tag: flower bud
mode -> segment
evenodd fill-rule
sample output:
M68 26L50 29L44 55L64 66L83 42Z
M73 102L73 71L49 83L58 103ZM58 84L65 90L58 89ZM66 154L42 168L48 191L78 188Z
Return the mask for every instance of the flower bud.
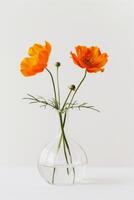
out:
M75 85L71 84L73 85L69 86L69 89L74 91L76 89Z
M56 67L60 67L61 63L60 62L56 62L55 65Z

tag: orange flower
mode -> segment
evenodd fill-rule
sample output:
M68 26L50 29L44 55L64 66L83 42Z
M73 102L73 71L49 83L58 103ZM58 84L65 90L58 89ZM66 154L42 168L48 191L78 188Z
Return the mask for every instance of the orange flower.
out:
M46 41L44 46L43 46L39 44L35 44L30 48L28 52L29 56L29 57L24 58L21 63L20 66L21 73L25 76L31 76L43 71L47 66L47 64L51 50L51 45Z
M101 55L100 49L97 47L93 47L95 46L91 47L82 46L78 45L80 46L75 47L76 51L76 54L75 54L71 52L71 55L74 63L82 68L84 68L90 73L98 72L99 71L103 72L104 70L104 66L108 60L108 55L106 53L102 53Z

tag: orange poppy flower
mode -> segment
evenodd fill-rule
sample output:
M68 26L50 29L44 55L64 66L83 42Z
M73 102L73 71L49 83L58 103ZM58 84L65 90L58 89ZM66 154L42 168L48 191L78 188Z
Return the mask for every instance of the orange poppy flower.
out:
M82 46L78 45L80 46L75 47L76 50L76 54L75 54L71 52L71 55L74 63L82 68L84 68L90 73L94 73L99 71L103 72L104 70L104 66L108 60L108 55L105 53L101 53L100 49L97 47L93 47L95 46L91 47Z
M29 57L24 58L21 63L20 66L21 70L20 68L22 74L27 77L30 76L31 76L43 71L47 66L47 64L51 50L51 45L46 41L44 46L43 46L39 44L35 44L29 49L28 53Z

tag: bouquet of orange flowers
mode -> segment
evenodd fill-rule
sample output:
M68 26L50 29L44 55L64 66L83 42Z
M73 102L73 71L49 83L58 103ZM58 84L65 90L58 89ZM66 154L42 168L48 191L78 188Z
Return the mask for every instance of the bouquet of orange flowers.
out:
M87 76L88 73L92 73L103 72L106 64L108 60L108 55L105 53L101 53L100 49L94 46L90 47L82 46L79 45L75 47L76 53L71 52L71 58L75 64L81 68L83 68L84 74L82 78L77 86L73 85L70 85L68 94L63 103L61 101L60 85L59 78L60 62L55 63L57 74L55 79L52 73L48 67L48 63L52 48L51 44L46 40L45 45L35 44L29 49L28 54L29 56L23 59L20 65L20 69L22 74L26 77L34 76L35 75L46 70L50 76L52 83L53 88L54 96L52 100L47 100L43 97L37 97L30 94L24 99L30 100L30 103L38 103L44 107L49 106L57 111L59 118L61 129L61 133L56 149L57 147L55 158L56 159L61 146L63 146L63 150L65 161L67 165L66 169L68 176L71 175L71 168L73 176L72 180L73 184L76 180L76 172L73 161L73 156L71 150L71 148L65 133L65 126L68 110L75 108L81 109L82 108L86 108L98 111L99 113L99 110L85 103L78 103L74 99L77 92ZM56 167L53 168L53 169L51 182L49 179L48 182L55 183L55 179Z

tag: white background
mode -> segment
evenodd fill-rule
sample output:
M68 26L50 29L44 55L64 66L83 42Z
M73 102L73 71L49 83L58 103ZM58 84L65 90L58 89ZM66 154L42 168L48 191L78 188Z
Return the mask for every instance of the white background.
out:
M84 72L79 67L75 66L70 58L70 52L77 44L90 46L95 45L99 46L102 50L107 52L109 56L109 60L104 73L93 74L89 74L78 95L77 99L81 102L85 101L101 110L101 114L88 110L70 112L68 127L68 134L77 140L85 149L88 155L90 166L134 166L134 68L133 64L134 44L134 28L133 24L134 14L134 4L132 0L66 0L25 0L21 1L13 0L0 0L0 65L1 69L0 74L0 117L1 121L0 128L0 165L6 165L10 166L17 165L36 165L39 154L46 142L58 135L58 120L55 112L48 109L45 111L36 105L29 105L21 99L26 93L30 93L34 95L38 94L48 98L52 97L51 85L47 72L28 78L23 77L19 71L19 64L22 58L27 55L28 48L36 42L43 43L46 39L52 44L53 48L49 63L49 67L54 73L54 63L59 60L62 64L61 71L61 76L63 99L68 91L68 85L73 83L77 84Z

